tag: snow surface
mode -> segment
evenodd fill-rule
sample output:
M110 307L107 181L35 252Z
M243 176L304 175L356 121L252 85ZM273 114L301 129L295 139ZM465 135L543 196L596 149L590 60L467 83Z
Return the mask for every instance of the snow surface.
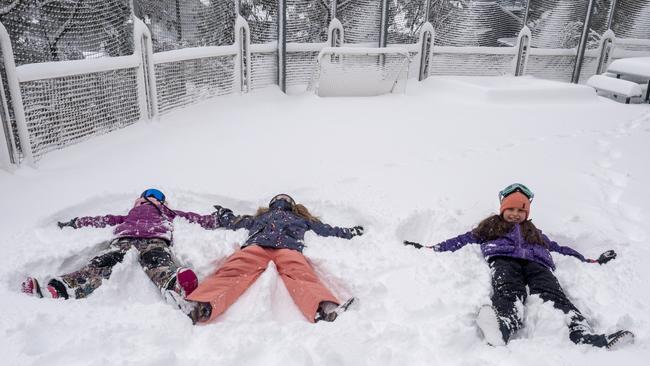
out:
M313 95L285 96L274 87L242 96L224 96L164 116L159 122L138 124L44 156L37 169L23 167L10 174L0 170L0 249L0 346L4 365L536 365L645 365L650 357L649 225L650 179L647 161L650 154L650 110L647 105L625 105L602 98L586 98L540 101L531 82L529 97L510 103L466 98L456 90L446 93L444 84L434 78L408 86L407 94L365 98L319 98ZM310 324L298 313L272 264L244 296L215 323L199 327L162 300L137 263L137 254L131 251L106 283L87 299L65 301L28 297L19 291L20 282L27 273L43 278L77 268L111 238L111 229L58 229L56 221L83 215L124 214L141 190L153 186L165 191L173 208L209 213L215 203L249 214L279 192L289 193L329 224L342 226L365 225L366 235L349 240L308 235L305 253L325 281L340 297L357 296L360 304L332 323ZM550 237L593 258L607 249L615 249L620 257L604 266L589 264L555 254L558 279L574 303L602 333L624 328L637 333L637 343L614 352L571 344L563 314L534 295L527 300L525 327L507 347L493 348L481 341L473 319L480 306L489 302L491 276L478 247L470 245L455 253L440 253L403 247L403 239L431 244L467 231L497 208L497 191L512 182L524 182L536 192L530 216ZM206 231L179 218L175 223L175 254L204 277L238 248L246 231Z

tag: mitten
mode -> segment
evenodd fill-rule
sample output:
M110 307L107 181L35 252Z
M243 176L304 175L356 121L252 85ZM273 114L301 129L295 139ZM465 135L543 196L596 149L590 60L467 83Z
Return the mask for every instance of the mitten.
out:
M232 213L232 210L225 208L219 205L214 205L213 207L217 210L213 212L213 215L215 215L219 217L221 217L227 214Z
M57 224L61 230L64 227L68 226L74 228L76 228L76 222L77 218L76 217L66 222L57 222Z
M403 243L408 246L409 245L415 247L416 249L420 249L424 246L420 244L415 242L407 241L405 240Z
M607 250L599 256L599 257L596 261L601 265L606 263L611 260L616 258L617 255L615 251L613 250Z

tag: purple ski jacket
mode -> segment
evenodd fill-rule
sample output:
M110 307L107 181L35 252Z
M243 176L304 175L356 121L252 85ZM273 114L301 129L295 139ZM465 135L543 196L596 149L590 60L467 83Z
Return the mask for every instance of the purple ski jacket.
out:
M209 215L202 215L190 212L185 212L171 209L163 205L155 206L151 203L146 203L133 207L126 216L118 215L110 215L91 217L80 217L75 220L74 225L75 228L86 227L93 227L100 228L108 226L116 226L114 233L117 238L160 238L172 242L173 223L175 217L179 216L184 218L193 223L196 223L207 229L212 229L217 227L217 218L211 214Z
M310 230L321 236L334 236L342 238L349 239L354 236L348 228L335 227L316 221L311 221L295 214L291 211L285 209L272 207L269 211L258 216L251 216L247 215L239 216L235 216L230 210L219 218L218 227L221 227L234 230L244 228L248 230L250 234L243 247L250 245L258 245L264 247L288 249L296 250L302 252L305 245L303 241L305 233Z
M565 255L569 255L575 257L584 262L587 261L585 257L575 250L567 246L561 246L542 233L543 239L547 247L538 244L534 244L526 242L522 234L521 229L519 224L515 224L512 230L506 235L493 240L486 241L481 243L479 239L474 236L471 231L451 239L442 242L434 246L434 250L439 251L455 251L470 243L480 244L483 256L487 259L496 256L504 256L523 259L533 261L543 265L551 270L555 270L555 265L550 252L553 251Z

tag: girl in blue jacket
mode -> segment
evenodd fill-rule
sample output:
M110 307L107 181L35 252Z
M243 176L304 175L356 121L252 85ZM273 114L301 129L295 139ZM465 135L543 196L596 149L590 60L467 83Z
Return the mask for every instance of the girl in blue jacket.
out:
M515 183L507 187L498 194L501 202L500 215L494 215L485 219L472 231L429 247L435 251L455 251L470 243L478 243L492 271L492 306L485 305L478 312L477 323L489 345L506 345L516 331L522 327L522 313L517 309L524 309L518 303L524 304L527 295L526 286L530 289L530 294L537 294L545 301L552 301L554 306L570 316L569 337L575 343L611 348L615 346L633 342L634 335L630 332L623 330L607 335L603 334L595 334L581 313L568 299L552 271L556 268L550 253L552 251L565 255L573 256L583 262L604 264L617 256L613 250L606 251L597 260L589 259L570 247L562 246L551 240L529 220L530 206L534 195L525 185ZM421 244L405 241L405 244L421 248Z
M242 248L230 257L226 261L216 272L202 281L194 292L186 298L190 301L188 316L195 322L210 322L227 310L266 269L269 261L273 261L280 276L297 306L309 322L326 321L334 321L339 313L346 310L355 298L341 302L330 292L318 278L314 270L302 253L304 246L303 238L306 232L310 230L321 236L334 236L347 239L363 234L363 227L342 228L330 226L311 215L305 206L298 204L287 194L279 194L271 200L268 208L260 208L255 216L245 215L237 216L229 209L217 205L213 229L224 228L233 230L242 229L249 230L249 236Z

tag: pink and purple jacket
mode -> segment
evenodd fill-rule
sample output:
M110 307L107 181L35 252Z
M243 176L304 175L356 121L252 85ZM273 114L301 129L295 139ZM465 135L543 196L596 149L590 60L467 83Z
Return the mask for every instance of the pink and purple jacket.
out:
M196 213L173 210L164 205L154 206L151 202L133 207L126 216L118 215L110 215L91 217L80 217L75 220L74 225L75 228L86 227L91 227L102 228L108 226L117 226L114 230L115 238L160 238L171 242L172 238L173 226L172 221L178 216L182 217L193 223L196 223L207 229L213 229L218 227L218 222L216 217L211 214L207 215L201 215Z
M480 244L483 256L487 259L491 257L502 256L517 258L533 261L543 265L548 268L555 270L555 265L550 252L553 251L565 255L569 255L575 257L584 262L587 261L584 256L575 250L567 246L561 246L542 233L542 237L546 246L526 242L522 234L521 229L519 224L515 224L512 230L506 235L493 240L482 242L473 235L471 231L440 243L432 247L437 251L456 251L468 244L473 243Z

